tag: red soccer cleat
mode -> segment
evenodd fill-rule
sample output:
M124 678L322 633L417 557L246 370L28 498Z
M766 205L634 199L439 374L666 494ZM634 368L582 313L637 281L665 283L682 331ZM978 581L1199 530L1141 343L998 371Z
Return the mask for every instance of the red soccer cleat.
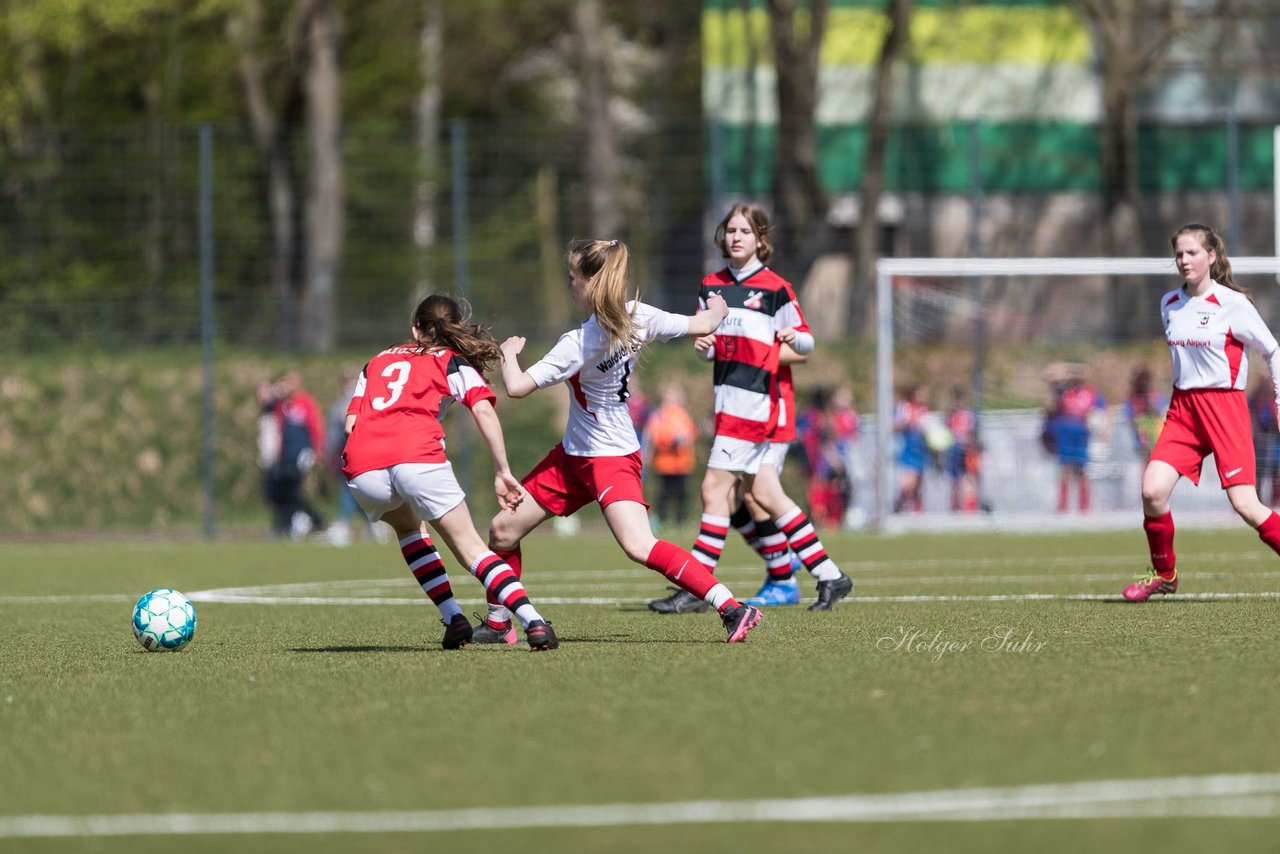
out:
M1178 587L1178 579L1176 569L1170 577L1162 576L1154 571L1130 584L1123 590L1123 596L1129 601L1138 602L1145 601L1155 594L1172 594L1176 592Z

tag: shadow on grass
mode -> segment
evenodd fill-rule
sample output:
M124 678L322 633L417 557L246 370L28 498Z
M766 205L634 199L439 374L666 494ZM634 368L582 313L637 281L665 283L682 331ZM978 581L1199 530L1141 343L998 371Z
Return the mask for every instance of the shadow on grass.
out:
M289 652L300 653L366 653L389 652L414 652L418 653L434 651L443 652L444 650L412 646L360 645L342 645L338 646L290 648Z
M1153 606L1189 606L1198 605L1202 606L1226 604L1240 604L1239 600L1234 600L1226 598L1212 599L1179 598L1167 597L1148 600L1144 602L1134 602L1124 599L1121 595L1117 597L1095 600L1098 604L1109 605L1124 605L1132 607Z

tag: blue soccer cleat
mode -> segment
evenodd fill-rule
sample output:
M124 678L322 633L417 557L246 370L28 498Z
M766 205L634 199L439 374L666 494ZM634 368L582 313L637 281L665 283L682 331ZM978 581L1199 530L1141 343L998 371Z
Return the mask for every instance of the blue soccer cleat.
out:
M801 596L797 581L793 578L785 581L766 580L764 584L754 596L746 600L745 604L757 607L765 607L800 604Z
M805 565L797 554L793 550L790 554L790 569L793 576L806 569Z

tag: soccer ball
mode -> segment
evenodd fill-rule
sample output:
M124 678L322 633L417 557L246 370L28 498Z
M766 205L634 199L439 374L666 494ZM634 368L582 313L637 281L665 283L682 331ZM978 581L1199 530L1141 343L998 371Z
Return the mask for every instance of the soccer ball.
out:
M139 599L133 611L132 624L134 634L140 644L148 651L177 651L193 639L197 623L195 610L189 599L181 593L168 588L150 590Z

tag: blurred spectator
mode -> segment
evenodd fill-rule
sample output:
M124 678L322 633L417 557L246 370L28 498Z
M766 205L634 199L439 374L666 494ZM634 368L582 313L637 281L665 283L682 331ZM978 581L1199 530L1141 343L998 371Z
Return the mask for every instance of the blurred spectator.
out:
M975 512L979 509L978 484L981 456L977 438L977 417L973 409L968 405L966 392L961 386L954 386L951 392L951 401L944 421L953 441L946 453L946 468L951 484L951 508L953 512Z
M908 511L919 512L923 511L922 485L924 472L929 456L929 449L926 439L926 420L929 413L926 390L916 383L905 387L895 407L893 421L898 447L898 458L901 476L899 492L894 505L894 512L899 513Z
M1047 412L1043 436L1046 448L1057 454L1060 471L1059 480L1058 513L1066 513L1069 507L1070 486L1074 482L1077 487L1078 505L1080 512L1088 512L1090 508L1090 486L1087 475L1092 416L1103 409L1106 403L1099 391L1085 380L1082 366L1071 366L1066 369L1065 379L1053 379L1053 399Z
M849 465L859 428L859 417L853 406L852 392L843 387L832 392L819 388L812 393L809 405L799 416L798 429L804 453L808 483L808 496L813 520L822 526L840 526L852 497Z
M1125 416L1131 430L1135 450L1145 466L1146 461L1153 447L1163 425L1167 402L1164 396L1155 391L1151 386L1151 371L1143 366L1136 369L1131 376L1130 388L1124 407Z
M269 468L269 499L274 512L273 533L276 537L290 536L295 539L302 539L312 531L322 531L325 527L324 519L307 496L307 479L325 445L323 421L320 408L313 397L304 389L298 373L291 371L284 374L274 385L269 407L279 440L277 453Z
M681 524L686 520L688 479L695 466L695 450L698 431L685 406L685 397L682 388L674 382L662 386L659 406L650 412L642 430L645 463L658 477L658 493L654 509L657 520Z
M328 475L336 486L337 500L337 517L327 530L330 543L337 546L346 546L351 542L353 535L353 524L362 534L364 538L373 538L373 530L365 514L361 512L342 472L343 462L343 452L346 441L345 421L348 407L356 387L361 372L357 367L344 366L339 377L339 390L328 411L325 429L325 460Z
M647 421L652 409L648 398L638 385L632 380L629 385L624 384L624 391L629 414L638 439L643 448L645 438L644 433Z
M1257 488L1260 499L1269 506L1275 507L1279 498L1277 479L1279 466L1280 445L1277 441L1277 408L1271 383L1265 380L1258 383L1248 403L1252 427L1256 466Z
M275 413L279 393L275 383L268 381L264 381L258 385L256 396L259 409L259 415L257 425L257 449L258 463L262 473L262 487L263 497L272 515L272 525L271 530L273 537L281 535L278 522L281 510L278 506L280 491L275 487L276 463L279 458L281 442L281 432ZM288 536L287 526L282 534Z

